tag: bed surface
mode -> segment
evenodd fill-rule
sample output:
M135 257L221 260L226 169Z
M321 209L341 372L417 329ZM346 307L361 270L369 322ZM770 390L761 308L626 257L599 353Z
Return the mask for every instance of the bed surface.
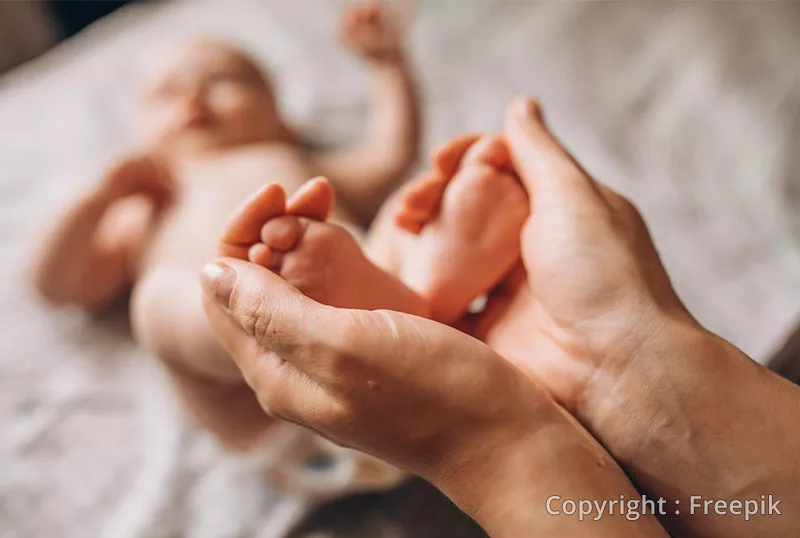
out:
M279 497L261 484L254 459L225 457L206 436L188 425L154 363L131 344L124 311L109 311L95 319L76 311L49 312L32 294L25 281L25 266L37 234L60 204L97 177L98 168L131 145L136 85L141 67L171 43L200 33L227 36L245 45L270 68L290 119L311 137L326 143L341 143L357 136L367 109L366 79L359 63L332 42L339 2L296 1L290 2L184 2L129 7L0 81L0 470L0 537L265 537ZM420 2L411 45L426 97L425 142L427 149L462 131L499 129L505 103L520 92L541 97L553 128L591 173L631 197L643 211L680 296L699 320L763 362L800 315L800 75L800 4L786 3L460 2ZM292 536L413 538L482 536L459 512L424 484L416 482L389 494L352 498L320 509Z

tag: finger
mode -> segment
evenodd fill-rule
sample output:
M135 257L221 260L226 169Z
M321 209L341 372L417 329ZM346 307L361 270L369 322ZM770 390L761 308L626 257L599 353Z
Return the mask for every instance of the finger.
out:
M203 268L201 282L206 293L223 307L238 327L234 332L229 324L221 323L218 318L210 319L214 331L232 352L233 358L243 370L253 352L251 344L242 342L241 332L263 350L275 353L301 371L320 382L330 380L330 365L338 360L338 336L349 331L349 311L331 309L308 298L280 277L265 268L239 260L224 258Z
M540 109L536 102L527 98L520 98L513 101L507 110L504 129L514 165L534 204L540 199L550 199L554 196L567 199L571 202L594 204L603 204L602 198L599 194L594 180L589 177L544 125Z
M436 148L432 154L432 160L434 167L440 171L444 177L449 179L456 172L460 165L462 159L469 148L482 137L480 134L469 133L457 136L446 143Z
M305 296L278 276L254 264L225 258L208 265L203 270L201 281L206 295L218 303L213 309L209 307L209 321L215 333L230 351L235 362L252 377L259 377L258 356L268 353L275 354L315 382L333 397L346 398L355 391L362 391L369 380L392 380L402 386L406 383L420 384L420 374L430 373L431 363L424 359L429 357L468 364L482 352L478 342L448 326L414 316L380 310L374 311L339 309L322 305ZM233 322L225 321L221 313L226 313ZM259 383L257 379L250 379L249 384Z
M343 17L339 26L339 37L345 44L352 44L352 35L356 27L357 21L357 12L353 10L349 10Z
M265 221L283 214L286 208L286 202L284 190L279 184L273 183L264 187L242 203L234 212L223 232L220 241L224 245L235 247L249 246L253 243L259 241L261 228Z
M166 194L170 192L173 187L169 170L166 164L156 157L144 156L135 161L139 165L134 168L136 171L136 179L143 190L148 191L154 194Z
M235 322L228 312L206 294L203 299L203 305L210 324L224 346L235 359L245 381L253 390L262 408L272 416L306 425L333 405L333 399L318 384L275 353L265 350Z
M308 427L320 433L319 424L324 428L326 423L338 406L335 397L307 375L273 353L264 356L264 360L253 364L253 370L248 374L254 383L252 387L262 408L272 416Z
M373 1L365 4L361 13L363 18L363 21L367 23L372 25L376 24L381 20L382 14L382 7L381 2L377 1Z
M273 261L272 251L266 244L258 242L260 243L255 243L248 249L247 260L260 266L272 269Z

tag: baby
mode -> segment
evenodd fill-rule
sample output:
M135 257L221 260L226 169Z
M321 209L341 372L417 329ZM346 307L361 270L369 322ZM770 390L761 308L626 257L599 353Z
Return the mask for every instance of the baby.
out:
M437 153L437 170L412 183L384 206L362 251L353 236L332 221L353 229L368 222L417 156L419 123L415 84L402 51L402 32L376 2L348 9L342 21L342 39L370 65L374 103L365 143L357 147L329 153L307 152L281 117L268 81L246 54L224 43L203 39L182 50L154 74L142 98L141 118L146 150L123 158L106 172L98 183L71 205L42 245L34 271L38 291L53 303L96 307L131 293L131 318L136 341L160 359L190 413L227 448L246 451L271 438L277 463L269 474L284 488L324 497L349 491L391 487L403 474L370 458L333 448L312 434L268 417L207 325L201 302L198 269L219 254L249 259L275 271L318 301L342 307L394 309L455 323L473 300L499 280L519 258L519 227L525 215L524 193L513 176L494 166L501 143L492 138L473 145L475 138L460 139ZM500 206L504 215L495 223L490 218ZM316 179L304 185L305 179L320 174L331 180ZM452 178L462 159L467 165ZM341 203L334 205L334 189Z
M287 200L282 186L273 183L262 188L235 212L220 238L219 255L247 260L276 272L302 292L321 303L342 308L394 310L424 316L458 326L473 301L499 284L520 260L520 232L529 212L526 194L513 171L505 143L499 136L464 136L452 141L434 153L433 170L411 182L384 206L365 241L364 250L344 228L326 221L334 205L334 191L325 177L310 180ZM353 469L354 482L348 484L347 491L391 487L404 477L386 465L359 454L345 460ZM295 466L284 461L271 478L286 489L301 489L318 495L343 493L335 478L322 480L299 462ZM330 455L342 450L317 438L316 453ZM291 451L308 456L308 441L292 445Z

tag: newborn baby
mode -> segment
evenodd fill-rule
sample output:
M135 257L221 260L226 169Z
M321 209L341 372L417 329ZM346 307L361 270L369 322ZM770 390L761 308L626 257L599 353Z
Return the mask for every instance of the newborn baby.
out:
M178 51L150 76L142 96L139 116L145 148L119 160L90 189L74 201L45 240L35 263L34 277L38 290L53 303L96 307L131 293L131 316L135 340L161 360L192 415L227 447L238 450L253 448L275 424L262 411L240 373L210 331L202 309L198 270L217 254L217 240L231 213L243 200L267 182L276 181L291 193L312 175L326 174L342 200L332 212L332 218L353 228L369 221L398 180L406 174L418 152L418 108L415 84L403 54L401 31L376 2L348 9L341 24L343 41L365 60L370 70L374 106L363 145L329 153L306 151L281 116L269 81L249 57L231 45L211 40L199 40ZM296 193L295 207L304 207L305 193Z
M519 258L519 228L527 213L524 190L504 167L503 143L497 138L465 137L443 147L434 158L436 169L413 182L385 204L363 247L342 226L352 229L368 222L415 159L418 147L418 110L414 83L402 52L400 31L375 2L349 10L342 21L343 38L370 66L375 101L365 144L329 154L305 150L280 115L269 82L246 54L224 43L203 39L181 50L152 76L143 96L140 114L146 149L120 160L87 192L72 204L45 242L36 263L35 280L42 295L54 303L95 307L131 293L131 317L136 341L161 360L191 414L224 445L233 450L250 450L266 440L276 460L268 475L281 487L319 497L394 486L404 475L373 458L335 448L309 432L268 418L208 326L202 309L197 270L218 254L248 259L274 270L317 301L341 307L400 310L454 324L474 299L497 283ZM302 185L307 178L320 174L331 180L316 179ZM334 205L334 189L341 203Z
M434 153L434 169L413 181L384 206L366 240L364 250L344 228L326 221L334 204L334 191L326 178L313 178L287 200L282 185L274 183L264 187L235 211L220 239L219 254L256 263L279 274L303 293L321 303L341 308L399 311L428 317L458 326L473 301L499 284L520 260L520 232L529 212L526 194L513 171L504 140L497 136L464 136L449 143ZM393 473L387 465L360 455L346 460L357 467L357 482L349 490L389 486L404 477ZM303 492L342 492L299 465L284 464L273 472L273 481L293 490L303 483ZM291 445L297 454L307 454L308 442ZM369 385L368 372L352 372L347 375L364 376ZM329 455L341 450L329 444L325 452ZM269 331L270 327L250 327L254 331Z

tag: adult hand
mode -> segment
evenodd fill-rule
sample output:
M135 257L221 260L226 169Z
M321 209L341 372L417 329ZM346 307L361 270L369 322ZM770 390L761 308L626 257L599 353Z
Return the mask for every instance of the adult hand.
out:
M540 382L597 437L647 494L666 498L669 507L680 501L680 509L667 511L673 530L680 535L715 536L792 536L798 518L744 517L708 515L691 510L691 497L762 502L762 495L782 499L784 511L800 514L800 495L796 486L800 465L793 448L800 442L800 429L794 420L800 401L798 389L755 363L730 344L704 330L685 309L674 292L640 215L630 202L591 178L548 131L535 102L520 98L509 107L504 131L514 165L528 192L532 211L521 235L523 266L500 287L491 299L475 333L508 359Z
M571 411L577 411L589 384L601 381L607 370L618 371L647 337L670 317L691 324L692 319L674 293L642 218L630 202L588 176L549 132L542 121L541 113L535 101L520 99L511 104L507 112L505 134L514 166L529 193L530 212L521 237L523 264L494 292L477 328L477 335L518 366L543 381L558 401Z
M430 480L496 537L554 533L566 536L665 536L653 517L631 522L620 516L593 522L554 517L546 512L546 498L559 494L561 499L606 498L635 495L635 490L602 448L541 390L538 386L480 342L456 330L425 319L394 312L338 309L313 302L268 269L227 257L204 269L205 307L212 327L231 354L266 411L274 416L304 425L337 443L367 452Z
M310 300L275 274L259 266L226 257L217 264L206 267L202 283L217 302L206 301L206 312L212 325L268 413L282 419L303 424L339 444L375 454L392 463L423 476L440 473L441 466L459 466L474 453L485 452L474 443L503 444L515 434L552 416L554 407L549 397L482 343L458 331L422 318L386 311L335 309Z

